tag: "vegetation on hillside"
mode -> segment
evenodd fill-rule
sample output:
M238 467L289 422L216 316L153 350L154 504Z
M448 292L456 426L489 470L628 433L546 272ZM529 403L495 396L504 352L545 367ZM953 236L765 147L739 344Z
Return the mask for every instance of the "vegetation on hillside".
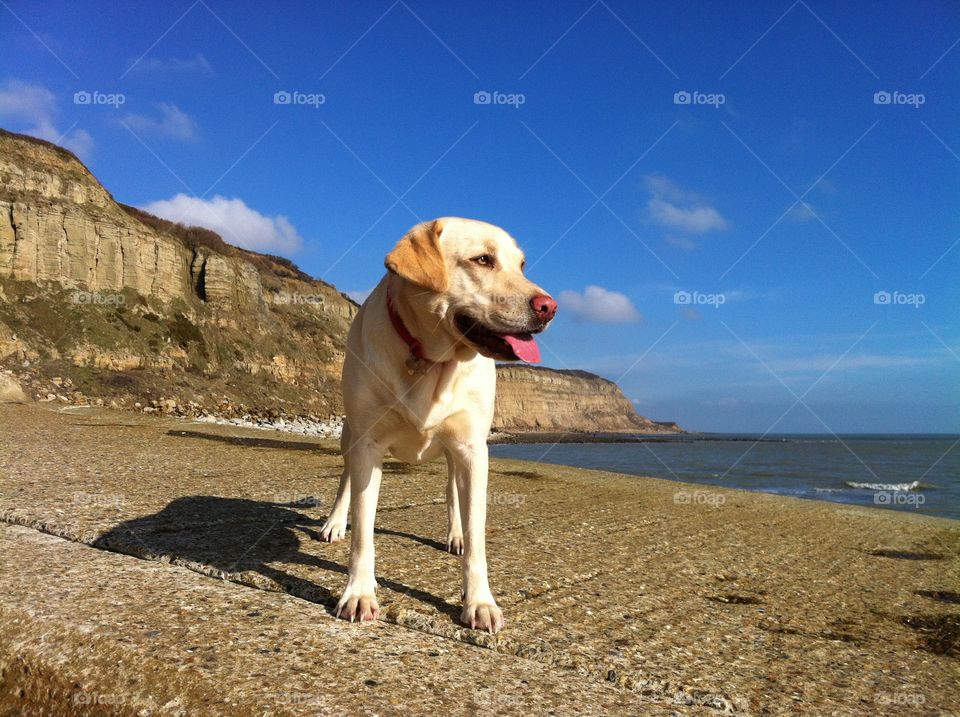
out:
M235 256L245 259L262 271L286 278L292 278L313 283L317 280L305 273L289 259L273 255L255 252L239 248L229 244L216 232L206 228L180 224L163 219L138 208L118 202L121 208L140 222L165 235L176 239L194 251L202 247L227 256Z

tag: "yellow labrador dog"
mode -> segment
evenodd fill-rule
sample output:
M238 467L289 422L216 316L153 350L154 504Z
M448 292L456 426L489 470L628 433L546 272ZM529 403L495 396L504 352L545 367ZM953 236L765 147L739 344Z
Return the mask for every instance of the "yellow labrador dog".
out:
M533 338L554 318L557 302L523 275L524 255L507 232L484 222L459 218L443 218L415 226L386 257L388 272L361 307L349 332L343 378L346 418L342 440L344 467L335 504L320 534L329 543L343 539L349 514L352 532L348 582L335 611L339 617L355 621L374 620L379 616L374 573L374 524L384 456L388 452L403 462L416 463L445 455L448 463L448 551L463 556L463 624L496 633L504 622L488 583L485 549L486 502L488 455L486 442L494 413L495 360L538 362L540 352Z

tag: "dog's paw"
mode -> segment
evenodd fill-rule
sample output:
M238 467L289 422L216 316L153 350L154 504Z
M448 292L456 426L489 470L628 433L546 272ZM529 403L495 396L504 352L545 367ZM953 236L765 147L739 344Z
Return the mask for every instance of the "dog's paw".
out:
M484 630L492 634L499 632L504 625L504 619L501 610L493 601L482 603L466 603L461 614L461 622L473 629Z
M463 555L464 549L464 540L462 534L449 534L447 538L446 548L448 552L454 555Z
M322 540L331 543L338 542L344 539L347 527L345 521L336 519L331 516L325 523L321 529L320 534Z
M344 593L337 605L335 612L336 617L354 622L373 621L379 619L380 609L374 593L358 594L348 589Z

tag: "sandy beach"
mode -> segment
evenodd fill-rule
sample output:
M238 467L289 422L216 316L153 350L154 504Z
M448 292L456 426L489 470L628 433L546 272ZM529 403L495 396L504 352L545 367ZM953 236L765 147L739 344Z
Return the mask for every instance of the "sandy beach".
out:
M98 409L0 405L0 568L6 585L0 596L0 714L548 714L928 715L960 712L960 603L960 522L909 514L510 460L491 461L488 548L492 588L507 618L505 631L493 638L458 625L459 560L445 553L444 465L386 464L376 536L382 621L361 627L336 620L329 613L345 581L348 543L329 545L315 539L335 493L341 464L335 441Z

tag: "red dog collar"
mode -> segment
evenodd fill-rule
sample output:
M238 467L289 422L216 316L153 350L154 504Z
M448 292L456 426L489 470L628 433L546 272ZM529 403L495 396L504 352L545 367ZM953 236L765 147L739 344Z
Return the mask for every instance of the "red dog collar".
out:
M388 284L386 295L386 304L391 322L395 330L402 340L406 343L410 350L411 356L406 363L408 373L412 375L416 373L423 373L434 363L424 355L422 343L412 335L404 323L395 306L391 290Z

